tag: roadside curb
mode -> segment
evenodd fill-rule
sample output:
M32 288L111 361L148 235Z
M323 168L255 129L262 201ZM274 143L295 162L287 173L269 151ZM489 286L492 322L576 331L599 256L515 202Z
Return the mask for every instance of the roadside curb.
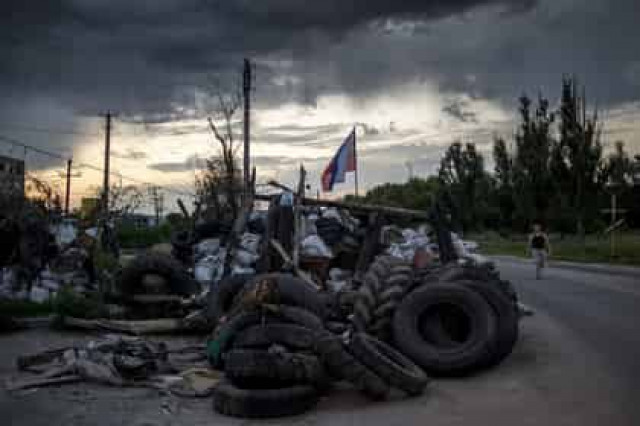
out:
M549 266L562 269L570 269L595 273L610 275L615 275L640 278L640 267L623 266L593 263L582 263L562 261L549 261ZM513 256L501 256L497 255L489 257L498 260L502 260L515 261L523 263L527 263L531 260Z

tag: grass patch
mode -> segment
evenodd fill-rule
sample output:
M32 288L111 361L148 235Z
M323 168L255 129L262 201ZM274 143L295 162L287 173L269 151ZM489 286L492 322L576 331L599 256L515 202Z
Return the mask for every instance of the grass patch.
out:
M615 256L611 257L611 243L608 236L590 235L586 237L584 245L575 236L568 236L561 238L557 235L551 235L552 259L577 262L598 263L605 263L640 266L640 233L634 232L624 232L616 235L616 245ZM469 239L479 242L481 252L488 255L507 255L521 257L528 257L527 248L527 237L523 235L515 235L509 238L505 238L493 233L469 236Z
M38 303L27 300L22 300L0 299L0 313L5 316L22 318L27 317L38 317L50 315L54 310L53 302Z

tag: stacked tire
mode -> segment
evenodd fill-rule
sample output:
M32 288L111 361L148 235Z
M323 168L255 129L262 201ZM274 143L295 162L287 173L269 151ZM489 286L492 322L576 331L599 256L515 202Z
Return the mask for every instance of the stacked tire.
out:
M445 266L427 275L404 297L395 310L392 325L393 340L395 347L410 358L430 374L441 376L456 376L469 374L498 364L511 353L518 338L518 322L517 299L510 283L501 280L494 274L479 268L454 266Z
M266 274L249 279L244 285L233 282L221 287L225 294L219 296L219 306L224 306L225 312L214 312L215 317L226 319L216 330L208 345L209 360L212 366L225 371L225 378L214 393L214 409L220 413L236 417L263 418L298 414L312 408L335 381L347 381L372 400L384 400L393 387L412 395L420 394L429 381L422 369L388 345L364 333L351 334L350 338L330 332L326 325L330 323L331 315L321 294L306 292L304 283L293 277L280 274ZM242 305L248 295L254 295L265 280L275 280L278 298L254 305Z
M351 321L354 330L358 332L366 332L375 336L379 339L385 341L391 341L391 326L393 314L405 295L411 288L413 281L413 274L412 269L409 265L398 259L390 256L379 256L372 263L363 277L362 282L356 294Z

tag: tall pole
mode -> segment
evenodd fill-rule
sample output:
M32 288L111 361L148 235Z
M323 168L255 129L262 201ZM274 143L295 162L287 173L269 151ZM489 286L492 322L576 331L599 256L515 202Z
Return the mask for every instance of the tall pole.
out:
M68 216L69 214L70 192L71 190L71 175L72 163L72 159L70 158L67 162L66 186L65 203L65 215Z
M611 229L612 227L610 238L610 257L613 258L615 257L616 247L615 234L616 230L614 229L617 219L617 200L616 193L612 191L611 198Z
M355 171L355 194L356 198L357 198L359 194L358 187L359 186L358 182L359 168L357 154L357 141L356 130L355 125L353 129L354 141L354 149Z
M104 166L103 198L103 210L105 221L108 217L109 195L109 187L110 165L110 144L111 122L112 117L110 111L107 111L106 116L105 143Z
M251 64L249 59L244 58L243 85L244 111L244 135L243 171L245 194L249 192L250 172L250 114L251 82Z

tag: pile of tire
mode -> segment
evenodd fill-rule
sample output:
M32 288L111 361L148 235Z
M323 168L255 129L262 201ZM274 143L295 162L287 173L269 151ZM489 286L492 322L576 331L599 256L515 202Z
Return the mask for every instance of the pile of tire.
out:
M126 306L129 318L155 318L171 316L178 317L185 315L184 307L178 302L162 302L151 304L138 304L133 297L140 294L175 295L186 297L198 294L201 290L201 286L188 271L185 266L172 256L157 252L150 251L138 255L119 271L115 281L115 287L109 296Z
M224 280L212 298L211 317L220 322L208 343L208 356L212 367L225 371L225 377L214 393L214 409L219 413L235 417L262 418L300 414L315 406L321 395L326 394L335 381L349 381L362 393L374 400L385 399L393 387L402 390L409 395L419 395L428 383L427 375L411 361L387 344L365 333L335 334L329 330L335 304L331 297L309 288L305 282L287 274L265 274L242 280L237 278ZM270 293L265 297L263 291L267 287Z
M399 304L413 285L414 275L412 267L407 263L397 258L390 256L378 256L371 264L361 280L360 285L353 297L353 313L350 319L353 329L357 332L366 332L375 336L384 341L390 341L392 320L394 314Z
M440 376L456 376L465 375L497 365L511 353L517 341L519 330L517 296L509 281L501 280L496 271L474 265L452 264L433 269L424 274L416 274L410 289L396 306L393 315L390 340L395 348L410 358L430 374Z

